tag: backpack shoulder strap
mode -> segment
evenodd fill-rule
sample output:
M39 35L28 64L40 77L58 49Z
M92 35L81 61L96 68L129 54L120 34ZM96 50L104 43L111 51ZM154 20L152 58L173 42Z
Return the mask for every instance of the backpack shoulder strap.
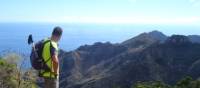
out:
M42 58L42 54L44 50L45 45L49 42L51 41L49 40L44 40L41 45L40 53Z
M44 45L52 40L47 40L43 42L43 46Z

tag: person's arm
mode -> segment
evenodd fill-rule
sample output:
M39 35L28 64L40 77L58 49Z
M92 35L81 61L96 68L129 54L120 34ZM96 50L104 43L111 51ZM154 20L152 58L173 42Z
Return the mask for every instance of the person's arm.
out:
M52 57L53 66L53 70L56 75L59 75L59 66L58 55L56 54L55 53Z

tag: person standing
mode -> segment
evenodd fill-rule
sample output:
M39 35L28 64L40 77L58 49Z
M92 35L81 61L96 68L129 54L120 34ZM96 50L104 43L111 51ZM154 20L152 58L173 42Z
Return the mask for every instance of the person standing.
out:
M42 56L44 60L46 65L47 65L49 69L50 67L50 70L44 70L40 71L40 75L44 80L44 88L59 88L59 64L58 53L59 49L58 47L58 43L61 38L62 34L63 31L61 27L55 27L53 30L51 37L45 40L44 39L45 43L43 47Z

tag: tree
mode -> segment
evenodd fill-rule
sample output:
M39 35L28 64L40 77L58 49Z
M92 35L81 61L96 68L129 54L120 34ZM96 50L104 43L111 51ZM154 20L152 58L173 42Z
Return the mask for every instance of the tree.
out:
M25 63L26 65L25 60L25 58L24 58L18 54L14 53L10 53L4 56L0 59L0 88L36 88L36 77L35 72L33 69L29 69L27 70L21 68L23 67Z

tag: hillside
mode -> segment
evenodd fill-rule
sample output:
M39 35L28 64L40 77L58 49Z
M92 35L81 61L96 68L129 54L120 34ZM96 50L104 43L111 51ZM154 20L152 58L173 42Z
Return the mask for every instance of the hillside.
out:
M195 79L200 78L200 45L198 39L200 39L197 35L194 40L192 36L174 35L169 37L158 31L154 31L149 33L143 33L135 37L121 43L117 44L112 44L108 42L106 43L102 43L98 42L92 45L84 45L73 51L69 52L62 51L60 56L62 56L61 62L61 68L62 72L60 82L61 80L61 87L64 88L112 88L115 86L119 86L123 88L128 88L138 82L153 81L160 81L164 82L168 84L175 84L179 80L186 76L190 76Z

